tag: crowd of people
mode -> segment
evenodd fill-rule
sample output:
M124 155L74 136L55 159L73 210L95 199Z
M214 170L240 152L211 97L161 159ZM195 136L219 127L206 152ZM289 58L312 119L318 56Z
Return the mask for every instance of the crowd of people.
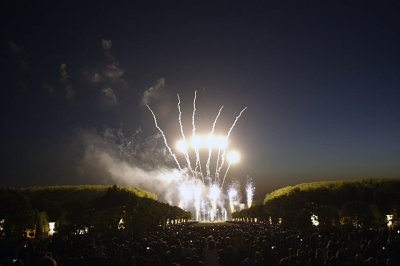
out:
M92 233L72 235L55 234L52 238L40 239L12 239L4 238L0 240L0 265L59 265L63 266L74 265L183 265L222 265L241 265L245 266L258 265L378 265L386 266L393 265L400 265L400 231L396 229L390 229L386 227L366 228L322 228L316 227L309 230L298 230L281 228L259 223L238 223L202 224L190 223L161 227L145 233L141 236L129 236L121 232L104 234Z

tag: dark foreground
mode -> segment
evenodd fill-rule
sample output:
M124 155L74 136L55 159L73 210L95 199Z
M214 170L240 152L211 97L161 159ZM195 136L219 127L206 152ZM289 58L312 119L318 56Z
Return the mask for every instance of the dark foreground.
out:
M186 224L163 227L145 234L141 237L129 237L120 232L107 235L95 235L87 234L83 235L65 236L56 235L52 238L41 240L30 240L2 239L0 243L0 265L50 265L51 259L43 260L43 256L52 257L60 265L247 265L400 265L400 231L388 229L384 227L357 229L351 228L345 229L331 228L327 229L317 228L307 231L299 231L267 226L262 224L214 224L201 225Z

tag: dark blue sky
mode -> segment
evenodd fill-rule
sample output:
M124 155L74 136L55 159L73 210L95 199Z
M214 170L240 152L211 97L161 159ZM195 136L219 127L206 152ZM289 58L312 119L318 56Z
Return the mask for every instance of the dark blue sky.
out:
M160 115L160 124L172 137L176 131L176 92L182 95L184 112L189 120L194 89L198 90L199 127L210 124L220 105L226 105L220 127L228 127L243 106L249 106L232 134L232 142L242 153L242 163L230 172L235 177L252 176L262 192L284 185L313 180L371 177L400 177L400 15L400 5L395 1L220 1L127 1L123 3L43 2L4 1L1 5L1 77L2 83L1 112L1 185L63 184L95 183L98 172L82 171L81 162L85 148L81 140L82 131L101 132L105 127L122 128L125 135L131 135L140 127L145 137L157 133L147 109L141 104L145 90L159 85L163 96L152 103Z

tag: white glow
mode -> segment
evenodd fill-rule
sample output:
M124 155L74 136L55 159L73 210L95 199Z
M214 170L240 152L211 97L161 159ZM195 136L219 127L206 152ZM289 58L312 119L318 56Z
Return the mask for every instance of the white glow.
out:
M49 236L53 236L53 235L55 232L55 222L49 222L49 230L48 234Z
M0 231L3 231L4 230L4 226L3 228L5 221L4 219L0 219Z
M238 194L237 190L233 187L231 187L228 189L228 193L229 205L231 213L233 213L235 211L234 206L234 202Z
M180 173L179 171L175 169L171 172L163 173L159 176L163 179L161 180L164 181L167 183L171 183L171 182L179 180L181 175L181 171Z
M211 201L211 208L209 211L209 216L211 221L214 221L216 217L217 213L217 202L220 197L221 190L217 184L212 184L209 189L209 197Z
M232 200L237 196L237 190L235 188L231 187L230 189L229 187L228 194L229 199L233 199Z
M191 144L192 148L196 149L200 149L203 146L204 142L203 138L202 137L198 135L194 135L191 140Z
M211 149L226 149L228 145L228 141L226 137L225 136L209 135L205 136L199 135L194 135L189 143L191 148L196 149L206 148ZM188 152L189 146L183 139L181 139L177 141L176 145L176 149L180 152L185 153L183 152Z
M393 225L393 215L392 214L388 214L387 216L386 214L387 225L388 227L392 227Z
M79 229L77 230L77 234L81 235L89 233L88 232L88 227L84 227L83 229Z
M196 215L196 221L199 221L200 217L201 199L201 186L198 184L194 189L194 206Z
M254 194L254 191L255 189L251 181L249 181L246 187L246 194L247 202L247 206L249 209L252 205L252 202Z
M230 151L227 155L228 162L231 164L235 164L236 163L240 160L240 156L239 152L235 151Z
M206 146L210 149L224 149L228 146L228 142L226 137L222 136L208 135L205 140L204 142Z
M188 147L187 143L183 140L179 140L176 144L176 148L179 152L184 153L186 153L188 149Z
M220 192L221 192L218 186L219 185L214 184L212 185L211 186L209 192L209 198L212 200L218 200L220 196Z
M312 214L311 217L311 221L314 227L315 226L319 226L318 216L314 214Z
M118 228L117 226L118 230L124 230L125 229L125 225L123 224L125 224L123 218L121 218L118 223Z
M191 200L193 196L193 188L191 186L184 184L183 184L179 186L179 190L181 198L184 202L187 202Z

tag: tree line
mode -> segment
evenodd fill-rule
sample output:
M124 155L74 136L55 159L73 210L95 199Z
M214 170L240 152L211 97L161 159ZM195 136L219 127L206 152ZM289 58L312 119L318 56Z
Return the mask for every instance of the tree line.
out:
M36 236L47 236L49 229L49 222L56 222L56 232L66 234L89 231L94 232L113 232L118 231L135 234L159 225L163 225L169 222L176 222L191 219L191 213L174 206L157 201L155 195L149 192L132 187L100 186L60 186L17 188L0 188L0 212L1 230L3 235L20 235L28 229L35 229Z
M319 225L325 226L335 226L350 225L359 226L378 225L386 223L390 220L396 222L400 216L400 180L392 179L364 179L366 180L346 181L327 181L306 183L293 186L289 186L279 189L267 194L263 203L234 213L232 215L235 220L248 221L261 221L293 227L308 227L312 225L311 217L313 214Z

